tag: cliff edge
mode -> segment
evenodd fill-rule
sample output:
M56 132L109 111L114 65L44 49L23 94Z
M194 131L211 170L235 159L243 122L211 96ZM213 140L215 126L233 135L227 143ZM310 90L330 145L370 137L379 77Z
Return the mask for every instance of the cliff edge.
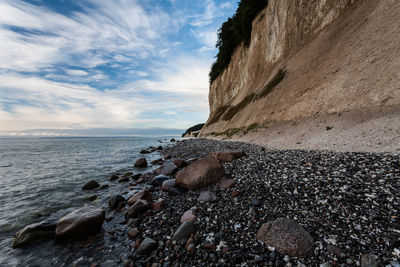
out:
M391 128L389 136L383 137L391 140L383 150L395 151L400 149L400 42L400 1L392 0L344 0L330 1L324 0L308 1L270 0L268 6L257 15L253 22L250 45L237 47L228 66L211 85L209 95L210 115L208 120L199 135L204 137L240 139L266 145L273 144L270 133L283 125L296 125L329 119L333 127L322 122L324 132L319 127L320 136L314 135L316 146L306 146L307 140L299 141L298 135L290 139L290 126L286 131L287 143L273 148L302 148L333 149L332 145L320 140L325 140L326 134L332 135L333 130L347 129L349 134L342 142L357 138L364 132L371 132L370 138L366 138L357 148L345 148L337 150L368 150L370 140L380 136L369 127L374 126L375 131L380 131L380 123L388 124ZM308 133L316 127L304 129L304 134ZM340 140L335 141L340 148ZM257 136L254 131L261 133ZM299 130L292 129L293 133Z

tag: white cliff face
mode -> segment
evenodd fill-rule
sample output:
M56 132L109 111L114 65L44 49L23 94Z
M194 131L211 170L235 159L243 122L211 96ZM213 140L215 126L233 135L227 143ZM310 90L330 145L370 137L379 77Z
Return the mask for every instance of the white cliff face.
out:
M219 119L214 124L207 123L201 133L221 132L231 128L239 128L254 123L263 124L271 122L290 120L319 113L339 112L374 105L400 104L399 95L394 86L377 82L376 66L366 63L373 53L375 57L386 56L389 60L379 65L380 74L386 82L396 76L398 81L399 62L397 58L388 56L389 50L393 53L400 47L396 42L390 42L395 37L400 38L398 29L400 22L394 18L399 14L400 1L386 0L382 1L366 0L270 0L268 6L254 19L250 47L241 46L236 49L228 66L212 84L209 91L210 120L221 107L231 107L237 105L247 96L259 93L279 69L285 69L287 74L280 84L267 96L252 102L238 111L232 119L226 120ZM385 22L385 16L393 19ZM363 76L362 83L356 82ZM388 50L384 51L382 46L387 46ZM380 43L370 43L378 39ZM384 33L378 29L385 29Z

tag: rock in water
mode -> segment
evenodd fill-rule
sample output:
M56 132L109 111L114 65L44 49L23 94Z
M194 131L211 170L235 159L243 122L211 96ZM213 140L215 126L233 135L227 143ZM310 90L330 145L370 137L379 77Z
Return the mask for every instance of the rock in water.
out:
M146 200L147 202L151 202L152 200L152 193L150 191L146 190L143 190L133 195L128 201L128 205L130 206L134 204L139 200Z
M213 152L209 155L214 157L221 162L231 162L236 159L237 159L246 155L246 153L242 151L229 151L225 152Z
M151 239L151 238L147 238L143 240L137 249L137 253L140 254L147 254L149 253L157 247L157 242Z
M137 167L142 168L147 167L147 162L146 158L141 158L139 159L135 162L134 167Z
M175 232L172 238L172 240L175 240L180 241L188 239L192 233L193 234L195 232L195 228L193 222L185 222L180 225L180 226Z
M217 183L221 178L225 176L225 170L221 163L217 159L213 157L207 157L202 159L201 159L188 166L177 174L176 179L176 183L181 186L190 190L194 190L202 188Z
M96 234L100 231L105 218L105 213L103 209L92 206L88 206L74 211L66 215L59 220L57 224L55 234L56 238L65 239L72 238L81 239L87 236Z
M40 239L53 238L55 235L55 231L57 223L57 220L54 219L52 220L49 219L44 221L32 224L25 227L21 230L19 231L15 234L13 244L12 243L13 248L21 247L27 244L32 241Z
M89 180L89 181L85 183L82 187L82 190L89 190L94 189L100 187L100 184L95 180Z
M113 181L118 179L119 178L118 175L114 174L112 174L109 178L109 180Z
M309 255L313 252L314 247L314 243L313 239L310 234L306 231L300 225L293 221L289 219L283 218L278 219L262 225L257 234L257 238L262 241L269 246L275 247L280 253L298 257L305 257Z
M124 207L126 203L126 199L123 196L119 195L113 195L108 201L109 208L113 210L114 209L118 210Z

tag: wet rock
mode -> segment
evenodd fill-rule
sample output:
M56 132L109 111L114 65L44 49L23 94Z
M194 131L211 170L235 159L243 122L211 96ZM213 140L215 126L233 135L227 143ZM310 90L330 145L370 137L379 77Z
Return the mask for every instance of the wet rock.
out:
M213 192L209 191L204 191L203 193L202 191L197 199L198 202L206 202L215 201L217 198L215 194Z
M134 163L134 167L143 168L147 167L147 162L146 158L140 158Z
M361 267L375 267L379 266L378 262L377 261L377 257L375 255L369 254L365 254L361 256Z
M170 179L170 177L165 175L158 175L156 176L148 183L154 186L161 186L163 182Z
M174 162L173 163L179 168L182 168L186 166L187 166L187 164L184 160L180 159L176 159L172 161Z
M98 233L100 231L105 218L105 213L103 209L92 206L87 206L74 211L64 216L58 221L55 232L56 238L65 239L74 238L79 239L84 238L89 235L93 235Z
M112 210L119 210L123 208L126 204L126 200L123 196L119 195L113 195L108 201L109 208Z
M152 204L153 208L153 210L158 211L160 211L164 209L165 207L165 201L161 199L161 200L158 201Z
M119 178L118 175L114 174L112 174L109 178L109 180L113 181L118 179Z
M185 222L181 224L172 237L172 240L180 241L188 239L192 233L193 234L195 231L195 227L193 223L194 222Z
M107 184L105 184L101 186L100 189L101 190L109 188L109 185Z
M162 164L163 160L164 159L161 158L151 161L151 164L154 165L158 165Z
M173 138L169 140L171 141L169 142L175 142L177 141Z
M246 155L246 153L242 151L228 151L224 152L214 152L210 154L210 155L214 157L221 162L231 162L236 159L237 159Z
M142 175L141 173L138 173L131 176L131 178L132 180L136 180L140 178Z
M94 201L100 196L96 195L92 195L86 198L88 201Z
M171 155L167 155L163 158L166 160L168 160L172 158Z
M151 238L147 238L143 240L137 249L137 253L143 255L143 254L147 254L149 253L157 247L157 242L151 239Z
M161 146L159 146L155 149L159 151L164 149L163 148L162 146Z
M129 206L133 205L133 204L139 200L146 200L147 202L151 202L152 200L152 193L149 191L145 189L135 194L131 197L129 198L128 203Z
M309 233L303 229L300 225L293 221L285 218L281 218L262 225L258 232L257 237L259 240L263 241L266 245L271 246L276 248L278 252L289 255L299 257L305 257L309 255L313 252L314 244L313 239Z
M231 197L234 198L235 198L240 195L241 192L237 190L235 190L231 192Z
M167 179L169 180L165 180L162 184L161 190L168 192L170 189L175 187L176 181L175 179Z
M228 189L236 185L236 181L233 179L225 179L221 180L219 188L223 190Z
M150 208L150 204L145 200L138 199L126 212L125 213L125 219L134 218L140 217L144 213Z
M191 210L188 210L182 215L180 219L180 223L189 222L194 222L197 218L196 213L193 209L189 209Z
M19 231L15 234L13 244L12 243L13 248L16 248L24 246L29 243L36 240L43 239L53 238L55 235L55 231L57 222L58 221L54 219L50 219L44 221L32 224L25 227Z
M178 169L178 168L173 162L169 162L167 163L162 166L160 174L167 175L165 176L170 176L176 173Z
M176 175L176 184L191 190L195 190L217 183L221 178L225 176L225 169L219 161L213 157L208 157L199 160L190 165L186 167Z
M130 180L130 176L123 176L117 181L120 183L124 183L129 181Z
M144 149L140 151L140 154L148 154L152 152L149 151Z
M100 187L100 184L95 180L90 180L84 184L81 189L84 190L90 190Z
M136 228L132 228L128 233L128 237L133 240L136 239L136 238L139 234L140 233L138 229Z

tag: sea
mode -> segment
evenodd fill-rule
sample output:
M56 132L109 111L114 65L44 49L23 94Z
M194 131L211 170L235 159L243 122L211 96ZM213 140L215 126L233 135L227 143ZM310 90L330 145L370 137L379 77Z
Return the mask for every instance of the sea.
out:
M58 218L69 211L85 205L93 192L81 191L82 185L90 179L95 179L101 184L107 184L111 174L129 171L137 172L133 166L134 161L143 156L138 152L150 146L165 146L172 145L169 141L172 136L164 137L120 137L28 138L0 138L0 266L46 266L58 261L50 258L58 256L45 247L38 249L30 247L14 250L11 246L14 234L26 225L51 218ZM161 156L157 152L146 156L156 158ZM106 189L111 192L114 188Z

